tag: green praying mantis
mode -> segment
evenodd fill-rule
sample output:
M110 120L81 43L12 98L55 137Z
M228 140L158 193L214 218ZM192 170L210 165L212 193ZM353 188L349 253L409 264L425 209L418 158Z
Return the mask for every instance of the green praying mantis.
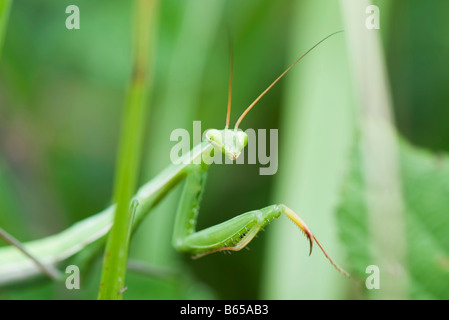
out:
M332 260L305 222L292 210L284 204L276 204L260 209L244 213L229 220L197 232L196 225L199 211L199 207L212 157L218 151L235 161L248 143L248 136L238 127L243 119L254 106L282 77L306 55L325 40L342 31L338 31L327 36L312 47L291 65L266 89L257 97L238 119L233 129L229 129L231 106L232 80L232 58L230 76L226 122L225 128L221 130L212 129L206 132L206 140L192 148L188 154L183 155L180 164L172 164L138 190L132 201L130 210L133 214L133 230L159 201L172 189L181 182L186 180L177 211L173 236L173 246L179 251L192 254L194 258L220 251L237 251L242 249L255 237L258 232L283 213L295 223L304 233L309 241L311 255L314 242L319 246L325 256L338 271L347 276L349 275ZM58 272L55 267L61 262L79 252L88 246L103 239L112 226L115 209L114 204L103 211L81 221L61 232L52 236L22 244L0 228L0 237L7 241L11 246L0 248L0 285L9 284L30 278L43 273L52 278L58 278Z

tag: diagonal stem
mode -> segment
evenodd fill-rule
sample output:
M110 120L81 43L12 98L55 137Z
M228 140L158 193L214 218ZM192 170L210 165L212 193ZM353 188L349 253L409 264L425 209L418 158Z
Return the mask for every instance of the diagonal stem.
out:
M61 274L52 264L46 265L38 259L32 254L15 238L10 234L4 230L5 229L0 228L0 238L4 240L7 243L15 247L19 250L26 256L33 261L40 271L51 279L54 280L61 280Z

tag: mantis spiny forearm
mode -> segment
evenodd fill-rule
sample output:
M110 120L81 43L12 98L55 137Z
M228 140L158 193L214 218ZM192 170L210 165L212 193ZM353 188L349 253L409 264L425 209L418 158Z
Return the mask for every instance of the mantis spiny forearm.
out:
M223 250L238 251L245 247L255 236L259 231L284 212L306 235L310 243L310 254L314 240L334 267L346 276L348 274L332 260L306 224L296 213L283 204L272 205L265 208L244 213L220 224L205 229L200 231L196 231L196 224L201 197L204 189L206 177L214 152L221 152L234 161L246 146L248 139L247 135L238 128L243 118L268 90L275 84L297 63L314 48L336 32L326 37L315 45L297 60L268 87L244 112L235 125L234 129L229 129L230 100L231 90L229 90L228 113L224 130L209 130L206 135L206 141L196 146L186 155L178 165L171 165L150 181L139 189L132 203L133 225L134 229L151 210L172 188L185 179L186 181L177 211L174 229L173 242L174 247L180 251L190 253L197 257ZM62 261L80 251L88 245L104 237L111 227L114 213L114 205L103 211L78 223L58 234L43 239L30 242L23 245L27 252L44 264L53 265ZM40 273L40 269L31 260L15 247L0 248L0 284L10 283L30 277ZM231 76L230 89L233 82Z

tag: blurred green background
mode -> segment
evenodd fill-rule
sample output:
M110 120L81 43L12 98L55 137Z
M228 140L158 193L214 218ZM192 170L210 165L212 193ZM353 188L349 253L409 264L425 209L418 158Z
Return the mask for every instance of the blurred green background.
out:
M171 248L172 227L180 189L176 188L140 226L131 243L130 258L173 270L175 277L159 278L128 272L125 299L292 299L449 298L449 202L449 162L445 154L449 148L449 89L449 21L445 16L449 9L448 2L411 0L373 1L380 8L381 30L371 32L381 36L381 60L368 60L364 63L375 71L386 67L386 78L371 92L382 92L392 99L386 109L391 109L400 138L397 163L404 207L399 220L402 256L398 284L382 282L396 278L381 275L381 289L375 293L365 287L366 265L378 265L375 240L370 237L370 230L381 230L389 221L374 226L366 202L367 182L360 159L363 147L363 101L376 100L360 88L359 69L353 54L350 29L355 27L347 8L352 0L332 1L318 0L248 1L164 0L158 5L156 36L152 44L151 85L140 183L144 183L169 164L170 132L177 127L192 130L192 120L202 120L202 129L224 127L226 111L229 70L228 33L232 35L234 52L233 112L230 123L288 66L320 39L334 31L345 29L345 33L331 38L310 54L264 97L242 123L242 129L279 129L279 169L275 176L259 176L259 165L211 166L199 219L200 229L233 217L238 214L275 203L284 203L299 212L334 259L353 275L349 280L337 273L318 250L308 257L308 244L299 231L283 217L274 222L249 245L250 249L228 255L219 253L195 260ZM0 226L24 242L56 233L110 205L122 109L131 72L133 1L47 0L43 1L13 0L5 35L0 65ZM98 289L102 257L99 253L82 271L81 290L71 291L45 280L0 289L1 299L95 299ZM65 8L71 4L79 5L81 15L81 30L67 30ZM357 13L363 23L368 15L361 4Z

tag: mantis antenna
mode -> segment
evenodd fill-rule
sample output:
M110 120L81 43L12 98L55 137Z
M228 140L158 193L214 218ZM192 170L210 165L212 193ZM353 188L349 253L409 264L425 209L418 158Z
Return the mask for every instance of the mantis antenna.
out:
M229 127L230 118L231 108L232 88L233 70L233 48L232 41L229 41L230 61L230 72L229 83L228 98L227 113L226 120L226 124L225 129L228 129Z
M261 98L280 80L289 70L293 67L303 58L315 48L323 42L334 35L344 32L345 31L342 30L335 32L327 36L318 42L313 46L305 53L291 65L266 89L258 96L242 114L237 121L235 126L235 130L237 130L241 122L246 115ZM230 108L228 106L228 112L230 112Z

